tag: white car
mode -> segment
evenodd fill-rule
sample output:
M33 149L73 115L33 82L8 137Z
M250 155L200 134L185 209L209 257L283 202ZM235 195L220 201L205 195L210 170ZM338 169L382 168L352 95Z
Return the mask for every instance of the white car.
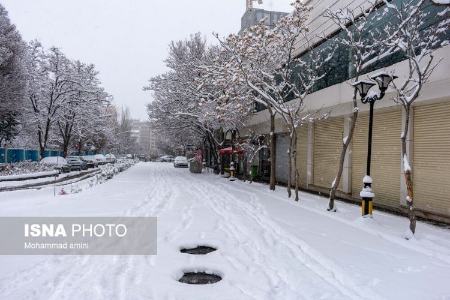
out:
M99 165L102 165L107 163L107 161L106 157L102 154L96 154L94 157L94 158Z
M110 163L115 163L116 161L117 160L115 155L113 154L106 154L105 157L106 157L106 161Z
M60 172L67 173L71 171L71 167L68 164L67 160L65 158L58 156L54 156L56 157L49 157L43 158L40 162L40 164L51 166L56 170L58 170Z
M188 166L188 161L186 157L182 156L179 156L174 159L174 166L175 168L182 167L187 168Z
M61 166L67 165L67 160L64 158L59 156L55 156L53 157L49 157L43 158L40 162L41 164L50 165L58 167L63 167Z

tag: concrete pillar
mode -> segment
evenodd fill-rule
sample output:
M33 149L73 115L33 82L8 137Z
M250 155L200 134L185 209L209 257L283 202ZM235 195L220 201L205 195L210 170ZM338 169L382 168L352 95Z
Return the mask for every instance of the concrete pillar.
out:
M342 185L342 190L344 193L351 194L352 192L352 143L351 143L348 148L346 154L344 162L344 166L342 175L341 179ZM349 136L350 132L351 124L351 119L349 116L345 116L347 117L344 117L344 131L343 136L344 138Z
M308 135L307 156L307 187L308 189L309 185L313 185L314 177L313 178L314 158L314 123L310 122L308 125Z
M414 142L414 109L412 109L410 113L409 127L408 132L406 139L407 147L407 155L412 166L413 164L413 158L414 152L413 154ZM400 176L400 205L406 206L406 202L407 190L404 174L404 162L403 157L400 157L401 162L400 167L401 165ZM406 121L406 113L402 108L402 135L403 133L403 129L405 125ZM414 169L411 171L414 172Z

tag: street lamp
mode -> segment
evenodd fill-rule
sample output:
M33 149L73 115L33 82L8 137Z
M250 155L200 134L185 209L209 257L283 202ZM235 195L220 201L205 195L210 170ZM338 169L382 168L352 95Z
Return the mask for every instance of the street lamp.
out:
M373 111L375 102L384 98L387 89L393 80L398 77L385 73L379 73L370 77L374 81L368 81L364 80L358 81L352 84L359 93L362 103L365 104L369 103L370 107L368 142L367 161L367 170L366 175L363 179L364 186L360 194L362 201L362 216L372 216L373 206L373 199L375 196L372 189L371 167L372 145L373 121ZM374 93L369 93L370 89L378 83L380 94Z

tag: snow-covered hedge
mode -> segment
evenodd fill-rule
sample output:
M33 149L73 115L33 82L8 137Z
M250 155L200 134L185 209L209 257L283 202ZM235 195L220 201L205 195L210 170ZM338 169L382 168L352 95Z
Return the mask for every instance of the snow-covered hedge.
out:
M23 161L21 162L4 164L0 170L0 176L13 176L28 174L32 174L36 173L53 171L54 170L54 166L45 164L41 164L37 162L27 161Z
M5 181L22 181L26 180L50 177L59 175L59 171L55 170L51 171L49 171L33 173L21 174L16 175L12 175L0 176L0 182Z
M124 171L130 167L135 164L135 161L131 159L120 159L115 163L107 163L109 164L99 166L101 172L98 176L103 180L112 179L114 175Z

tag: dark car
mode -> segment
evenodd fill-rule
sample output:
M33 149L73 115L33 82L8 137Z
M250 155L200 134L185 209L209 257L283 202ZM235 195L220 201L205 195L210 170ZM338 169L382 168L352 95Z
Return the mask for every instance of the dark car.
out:
M82 160L86 163L88 168L94 168L98 167L98 163L95 159L94 156L82 156L81 159Z
M83 161L80 157L75 156L71 156L66 159L67 160L67 164L71 167L71 171L79 171L88 169L87 163Z
M161 162L172 162L174 161L174 157L171 155L165 155L160 157Z

